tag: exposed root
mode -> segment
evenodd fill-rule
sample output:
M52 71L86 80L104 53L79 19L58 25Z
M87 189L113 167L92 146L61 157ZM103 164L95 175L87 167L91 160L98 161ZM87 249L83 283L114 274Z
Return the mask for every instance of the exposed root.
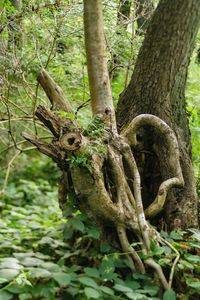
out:
M173 280L175 269L176 266L180 258L180 254L176 248L171 245L173 244L171 244L160 236L159 235L159 239L170 248L175 252L176 256L176 257L173 263L170 274L169 279L169 288L173 287L172 286Z
M149 258L145 260L145 264L146 264L155 270L157 275L163 286L166 290L169 289L169 285L163 273L161 266L152 259L154 258Z
M145 269L144 265L141 259L137 253L134 249L130 244L127 237L126 230L123 228L125 227L117 226L117 231L118 235L122 248L122 250L126 253L130 254L133 260L136 264L137 266L137 270L141 272L143 275L146 272Z

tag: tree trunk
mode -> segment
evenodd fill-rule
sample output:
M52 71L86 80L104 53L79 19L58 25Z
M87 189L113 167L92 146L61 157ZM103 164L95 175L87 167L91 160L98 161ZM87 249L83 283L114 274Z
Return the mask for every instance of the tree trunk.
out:
M118 25L120 25L124 27L125 30L126 28L130 18L130 14L132 1L130 0L120 0L118 12L117 17L117 21Z
M87 61L88 73L90 88L91 99L92 109L93 115L103 115L108 107L110 107L110 110L114 111L113 106L113 102L108 70L107 69L106 48L104 34L103 21L102 8L101 1L92 1L84 0L84 19L85 37L85 41Z
M13 6L16 10L16 13L11 17L10 18L8 26L9 37L8 41L8 45L9 47L13 45L17 46L18 48L22 47L23 38L22 33L22 16L20 15L22 8L22 0L14 0L12 1L11 1Z
M187 71L194 42L199 27L200 15L200 0L179 0L175 1L167 0L161 0L155 12L147 31L146 37L141 48L132 78L129 85L120 98L117 113L117 119L119 128L126 127L136 115L143 113L150 113L160 117L175 131L178 141L181 154L180 158L184 179L186 184L184 188L177 190L175 188L168 198L168 203L163 215L166 222L170 227L183 227L198 226L197 199L194 175L191 158L191 147L190 134L186 112L185 94L184 94L187 75ZM145 154L141 173L145 171L146 176L143 176L143 192L147 202L153 198L159 184L163 179L168 177L171 173L169 165L167 162L167 150L165 146L165 140L158 138L157 133L153 130L144 128L139 137L140 141L140 149L135 149L138 156ZM148 139L144 143L144 136Z

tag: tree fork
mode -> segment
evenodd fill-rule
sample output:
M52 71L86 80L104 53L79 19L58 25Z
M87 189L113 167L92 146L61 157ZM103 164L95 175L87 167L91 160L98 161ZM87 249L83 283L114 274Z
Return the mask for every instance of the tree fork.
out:
M103 26L102 19L101 4L99 0L85 0L85 23L86 37L88 37L87 46L88 66L89 79L92 78L92 84L90 81L93 114L99 116L105 126L101 137L96 137L97 144L102 146L107 150L101 153L94 143L94 136L84 135L84 131L75 124L71 125L68 119L62 119L56 111L51 111L41 106L35 111L38 117L53 135L52 143L43 143L34 137L24 134L26 139L37 146L38 150L54 159L60 168L64 171L60 190L62 194L60 206L64 207L64 199L71 188L79 200L79 208L93 217L97 223L115 228L118 234L122 250L128 252L129 257L141 272L145 273L145 265L153 267L165 290L171 287L172 275L168 282L161 268L151 256L149 259L151 241L155 240L159 244L160 240L158 232L147 222L142 202L140 176L136 162L131 150L131 144L137 142L136 135L138 128L142 125L155 126L165 138L169 153L170 161L173 155L172 151L176 152L176 157L178 161L177 143L176 138L170 128L162 120L151 115L142 115L133 120L129 127L119 136L115 129L115 118L113 106L110 96L110 86L101 81L107 73L104 69L106 67L103 44L98 52L92 53L97 48L89 47L94 43L95 27L101 39L96 41L100 45L103 41L103 29L98 26ZM46 71L41 70L39 80L55 110L71 111L70 104L64 105L65 98L60 89ZM176 180L166 188L166 182L164 182L166 191L174 185L181 184L181 170L178 162L173 161L172 166ZM143 262L127 236L127 231L131 231L141 244L141 248L144 258ZM106 183L105 173L111 180L115 188L113 192ZM156 214L161 210L157 199L154 203L154 213ZM98 60L101 61L103 54L103 63L100 67L100 77L97 73ZM128 180L125 170L125 162L130 172L130 180ZM87 157L86 163L80 164L80 157ZM103 173L103 167L110 169ZM97 12L93 15L94 6ZM93 90L95 86L95 94Z

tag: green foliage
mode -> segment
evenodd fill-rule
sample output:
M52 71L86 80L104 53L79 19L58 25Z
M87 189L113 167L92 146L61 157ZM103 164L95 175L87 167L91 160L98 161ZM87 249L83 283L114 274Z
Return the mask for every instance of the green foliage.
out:
M193 149L192 147L195 174L197 178L197 189L199 196L200 194L200 167L199 169L200 161L199 157L200 149L200 89L199 85L200 77L200 65L194 61L196 57L194 57L190 65L186 93L187 107L189 115L190 126L192 135L192 143Z
M82 153L71 154L73 155L68 156L68 162L73 166L77 167L77 166L86 168L90 171L92 171L93 165L92 156L95 155L101 156L105 156L107 149L105 144L104 139L108 138L109 132L109 130L107 131L104 124L101 119L97 116L96 116L89 124L85 130L84 129L83 135L89 138L89 142L87 144L81 152Z
M67 220L63 218L61 212L58 207L55 189L41 179L37 182L23 180L21 185L17 186L13 183L9 185L7 192L3 199L2 219L0 225L0 299L14 299L18 295L21 300L37 299L50 300L73 299L77 300L98 299L102 300L129 299L156 300L161 299L158 283L153 280L150 274L144 275L133 273L129 268L129 263L125 256L109 245L101 242L99 229L84 215L76 210L75 199L71 197L71 203L65 212ZM173 232L168 235L165 231L160 233L177 248L181 255L176 271L175 280L177 275L188 296L187 297L198 295L200 282L198 278L200 271L199 249L200 231L191 229L191 234L186 241L184 232ZM158 247L152 242L151 247L153 257L169 271L172 252L167 246ZM175 291L169 290L163 294L164 299L176 299Z
M74 205L66 212L69 216L66 223L58 207L55 189L41 179L37 182L22 180L21 185L10 184L3 199L2 219L0 225L0 232L1 236L0 247L0 299L13 299L17 295L22 299L62 299L67 296L71 299L132 299L134 293L138 294L137 299L152 299L152 289L157 294L157 287L148 276L133 278L129 269L127 260L113 248L100 242L100 233L97 227L90 222L88 218L75 209ZM141 288L146 282L145 289ZM151 293L149 287L151 285Z
M162 295L158 282L153 281L151 274L143 275L131 272L128 260L115 249L101 240L99 229L78 210L73 194L69 194L69 199L64 218L57 204L57 189L55 185L58 175L57 168L44 156L36 155L33 150L28 156L24 152L11 175L9 184L5 194L1 199L0 240L0 300L14 299L25 300L54 300L70 299L78 300L97 299L104 300L143 299L141 300L176 299L175 291L169 290ZM27 130L48 140L49 136L38 122L32 122L32 115L38 103L47 104L46 95L36 84L36 77L41 66L48 68L49 72L62 88L72 104L79 122L85 129L84 134L91 142L86 152L69 158L70 164L91 169L91 158L93 154L105 155L104 137L109 138L109 130L105 129L100 119L96 118L91 122L91 114L86 105L89 97L83 37L82 14L82 1L64 1L60 8L55 6L53 1L23 1L23 11L18 13L9 0L0 1L1 17L1 34L0 73L1 95L3 100L0 104L1 132L0 141L1 165L6 167L15 152L16 145L26 152L28 145L22 141L21 132ZM113 97L116 105L119 95L127 84L132 72L137 54L142 40L142 36L133 36L129 25L127 32L116 24L118 1L105 0L104 5L106 36L110 71L116 66L112 82ZM182 232L161 233L181 254L175 273L174 286L182 300L197 299L200 291L200 265L199 254L200 231L191 229L190 234ZM200 150L200 90L199 86L200 76L200 67L196 60L196 51L190 66L187 93L187 102L192 136L194 165L199 195L200 190L199 154ZM159 247L151 242L151 255L169 273L172 266L170 262L176 257L168 246ZM14 17L14 30L9 32L10 19ZM60 112L60 117L72 119L72 115ZM76 109L83 104L82 109ZM23 36L20 32L23 27ZM20 44L15 43L21 39ZM4 182L2 176L0 183Z

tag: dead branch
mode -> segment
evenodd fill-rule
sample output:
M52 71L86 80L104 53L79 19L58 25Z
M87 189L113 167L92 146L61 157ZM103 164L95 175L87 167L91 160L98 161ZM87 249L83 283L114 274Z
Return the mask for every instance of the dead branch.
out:
M58 86L50 75L46 70L42 68L37 78L38 81L44 90L52 105L52 110L63 111L71 113L73 112L72 108L70 104L64 95L64 93L60 87Z
M38 118L52 133L55 137L59 137L61 133L61 128L66 124L68 120L67 119L65 120L60 117L53 112L43 106L39 105L37 109L35 113L35 114ZM70 123L71 125L71 122Z
M30 142L37 147L38 150L42 153L50 157L55 161L58 163L62 160L62 155L57 146L52 144L43 142L36 138L26 133L22 133L22 135L26 140Z

